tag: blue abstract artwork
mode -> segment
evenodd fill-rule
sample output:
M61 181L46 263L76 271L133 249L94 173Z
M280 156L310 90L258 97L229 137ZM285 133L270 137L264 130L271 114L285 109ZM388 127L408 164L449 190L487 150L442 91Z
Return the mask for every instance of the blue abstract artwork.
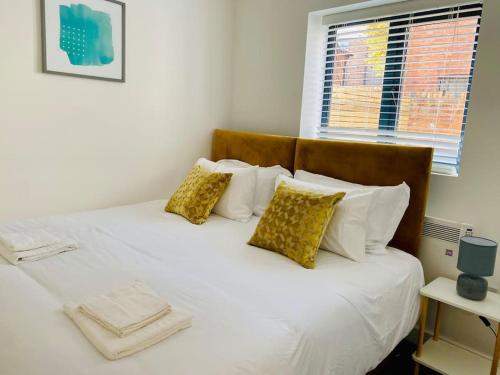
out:
M70 63L76 66L100 66L109 64L114 61L114 54L111 16L103 11L95 11L88 6L83 4L72 4L68 6L64 5L59 5L60 28L59 33L60 49L66 53Z
M42 0L42 70L46 73L119 82L125 82L125 42L126 4L118 0Z

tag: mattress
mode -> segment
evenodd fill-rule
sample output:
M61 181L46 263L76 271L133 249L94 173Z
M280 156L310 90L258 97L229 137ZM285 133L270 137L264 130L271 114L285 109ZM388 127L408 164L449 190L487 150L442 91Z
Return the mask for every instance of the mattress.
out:
M386 255L368 255L365 262L357 263L329 252L320 250L315 270L306 270L285 257L246 244L259 220L255 217L245 224L212 215L204 225L195 226L178 216L163 212L164 200L84 213L18 222L1 225L0 230L22 230L41 227L77 241L81 249L35 262L13 266L0 259L0 371L1 375L105 374L109 375L158 374L363 374L377 366L415 325L419 308L418 292L423 283L422 266L416 258L397 249L390 249ZM109 361L100 355L62 311L62 305L124 284L133 280L143 280L175 306L193 313L193 326L140 353L115 361Z

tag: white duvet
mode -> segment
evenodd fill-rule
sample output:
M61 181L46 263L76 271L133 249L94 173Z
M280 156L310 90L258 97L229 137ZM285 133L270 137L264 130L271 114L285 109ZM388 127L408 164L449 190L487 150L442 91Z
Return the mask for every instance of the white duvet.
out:
M258 221L256 217L244 224L212 215L206 224L196 227L177 215L163 213L163 200L137 205L1 225L0 229L21 230L43 228L78 241L80 250L15 267L0 259L0 375L108 374L112 375L153 374L362 374L375 367L414 326L419 311L418 290L423 284L422 268L418 259L398 250L390 250L387 255L368 255L365 262L358 263L321 250L314 270L304 269L283 256L246 245ZM63 312L62 304L102 292L137 279L144 281L175 306L193 314L193 326L156 345L132 356L112 362L101 356Z

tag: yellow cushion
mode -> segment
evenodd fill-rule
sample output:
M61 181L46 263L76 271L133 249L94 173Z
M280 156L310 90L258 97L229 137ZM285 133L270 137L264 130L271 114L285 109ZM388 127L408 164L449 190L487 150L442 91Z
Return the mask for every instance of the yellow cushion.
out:
M304 191L295 189L282 182L278 187L267 209L261 218L253 235L248 244L267 249L284 255L300 264L306 268L314 268L316 255L324 233L334 213L336 204L346 195L342 192L331 195Z
M181 185L173 195L168 202L165 209L168 212L177 214L182 216L194 224L202 224L206 221L215 205L224 192L230 181L232 173L217 173L208 171L196 164L190 172Z

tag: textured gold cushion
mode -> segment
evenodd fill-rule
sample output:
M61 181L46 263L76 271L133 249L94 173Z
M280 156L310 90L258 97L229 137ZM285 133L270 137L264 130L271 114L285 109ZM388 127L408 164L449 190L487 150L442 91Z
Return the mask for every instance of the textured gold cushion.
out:
M223 194L230 181L232 173L218 173L207 171L197 164L190 172L183 182L167 203L165 211L181 215L194 224L203 224L209 216L211 211L219 199Z
M282 182L278 187L267 209L261 218L253 235L248 244L267 249L284 255L300 264L306 268L314 268L316 255L324 233L334 213L336 204L345 196L343 192L332 195L304 191L295 189Z

